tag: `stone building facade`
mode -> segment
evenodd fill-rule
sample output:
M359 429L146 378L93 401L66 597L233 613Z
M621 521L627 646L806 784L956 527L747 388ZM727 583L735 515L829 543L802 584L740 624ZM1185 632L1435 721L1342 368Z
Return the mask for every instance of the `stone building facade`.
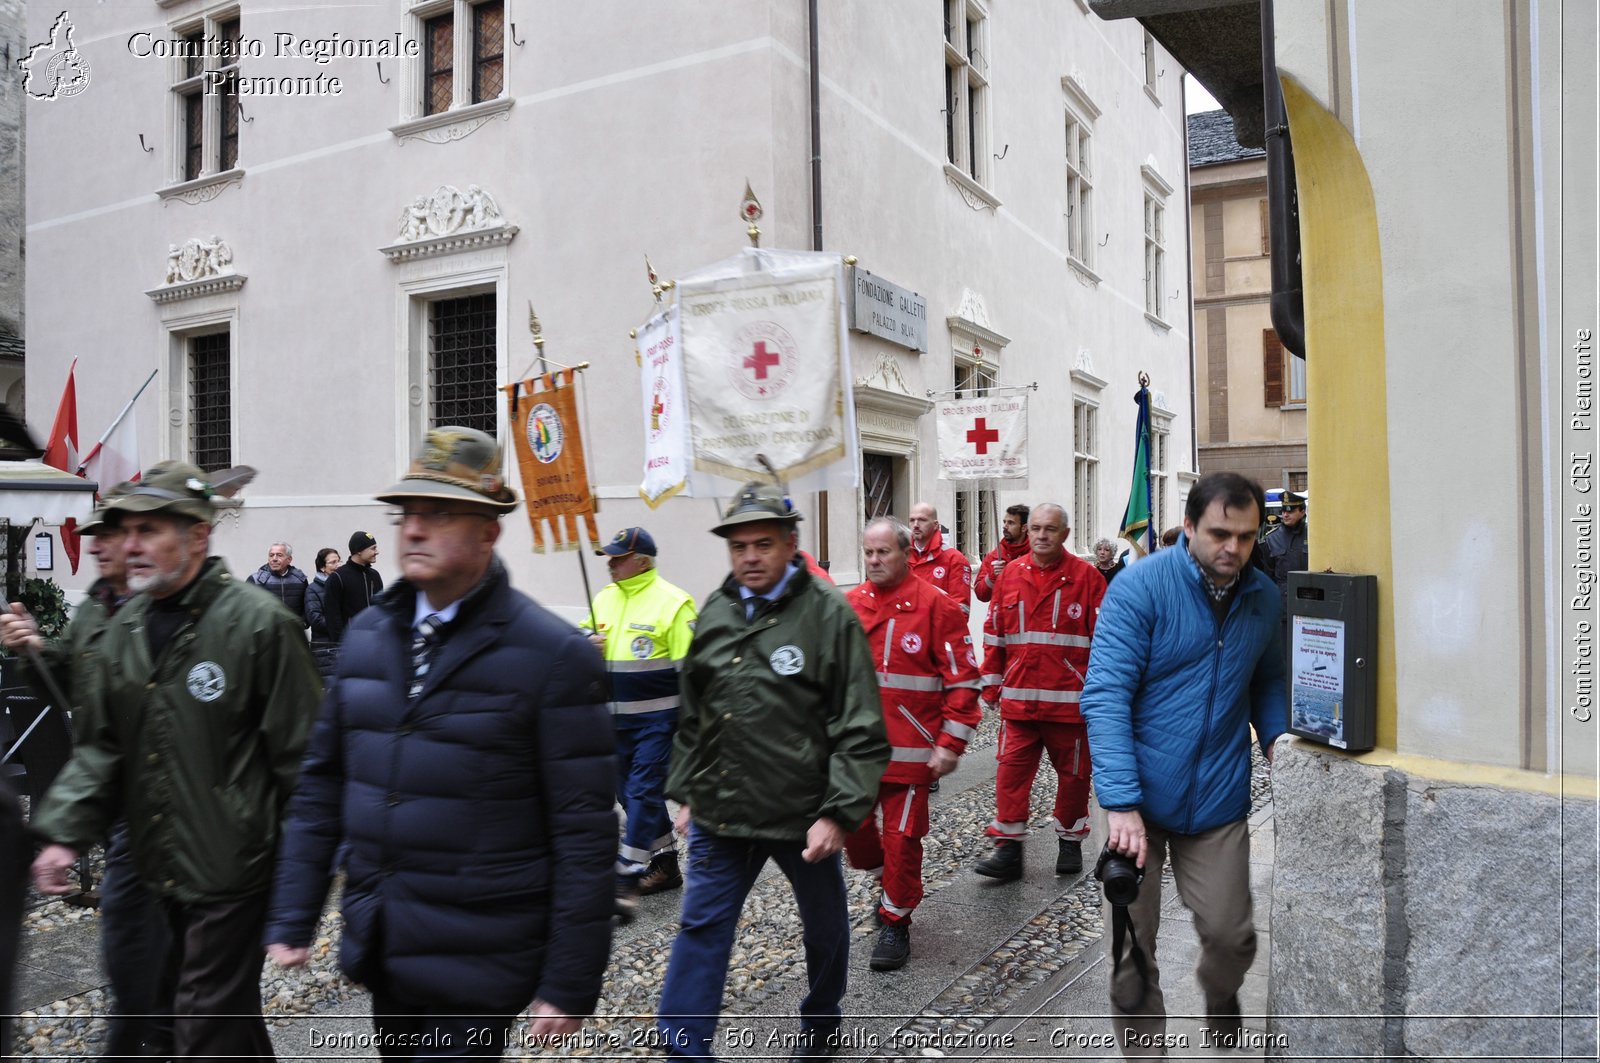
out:
M717 501L676 497L651 511L639 499L643 444L630 333L652 310L643 256L668 280L733 254L747 242L737 209L747 180L764 206L762 246L829 249L926 302L926 350L853 331L848 335L864 462L857 490L800 497L803 542L847 585L860 579L859 528L871 504L903 515L914 500L932 500L964 551L980 555L1007 503L1052 499L1083 515L1074 546L1114 533L1128 492L1137 373L1150 373L1164 445L1160 479L1169 522L1193 477L1181 70L1135 27L1105 27L1077 0L1026 10L975 0L817 3L818 92L812 108L807 4L801 0L660 5L429 0L363 6L167 1L71 9L91 81L72 98L29 102L29 413L48 418L70 360L78 357L79 425L91 439L153 369L158 375L139 411L143 455L258 467L245 507L224 521L216 541L238 568L259 566L269 541L288 538L305 564L319 546L371 529L392 561L392 539L371 493L391 481L429 422L473 417L504 436L507 420L493 388L528 376L535 354L525 324L531 302L556 362L591 362L580 387L602 529L649 525L672 580L703 595L726 570L707 532ZM929 394L984 383L1039 385L1032 397L1033 476L1018 491L959 492L938 477ZM533 554L527 523L511 519L502 548L516 581L556 607L581 612L584 588L572 558ZM47 40L57 11L32 6L27 39ZM821 147L813 188L812 112ZM181 42L210 43L189 59Z

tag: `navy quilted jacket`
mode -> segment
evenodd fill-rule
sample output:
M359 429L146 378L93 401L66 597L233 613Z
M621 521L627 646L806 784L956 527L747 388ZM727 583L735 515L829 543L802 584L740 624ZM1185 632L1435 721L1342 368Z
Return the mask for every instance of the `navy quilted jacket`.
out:
M456 1005L474 1014L521 1011L536 996L572 1015L592 1012L609 952L615 851L613 739L600 656L580 633L513 589L497 558L484 582L466 599L433 658L419 698L407 699L416 590L401 580L351 623L289 810L265 937L267 944L308 945L322 906L339 840L348 840L341 966L357 982L381 981L400 999L428 1005Z
M1128 567L1111 585L1102 603L1081 703L1090 742L1096 796L1103 809L1140 812L1144 819L1175 833L1196 834L1245 817L1249 811L1249 725L1253 725L1264 751L1286 728L1285 666L1278 591L1271 579L1251 566L1244 567L1241 586L1222 625L1217 624L1198 566L1188 555L1185 536L1176 545Z

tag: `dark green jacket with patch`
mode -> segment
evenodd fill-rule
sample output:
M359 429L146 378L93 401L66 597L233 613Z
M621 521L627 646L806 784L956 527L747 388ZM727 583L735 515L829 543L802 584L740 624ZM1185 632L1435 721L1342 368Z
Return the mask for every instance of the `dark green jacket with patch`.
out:
M695 824L715 834L752 839L803 840L816 819L826 816L853 832L872 810L889 754L875 672L866 637L852 609L837 590L814 579L802 564L795 567L782 594L774 601L757 600L754 618L748 620L737 582L731 578L703 604L681 676L681 710L666 795L690 806Z
M320 696L320 685L301 624L275 601L235 580L219 558L210 558L180 600L189 615L153 661L144 622L152 601L140 594L118 611L102 637L78 659L78 742L72 758L35 811L30 828L37 837L81 850L101 840L119 814L128 818L135 863L149 888L186 903L246 896L268 888L282 813L295 783Z

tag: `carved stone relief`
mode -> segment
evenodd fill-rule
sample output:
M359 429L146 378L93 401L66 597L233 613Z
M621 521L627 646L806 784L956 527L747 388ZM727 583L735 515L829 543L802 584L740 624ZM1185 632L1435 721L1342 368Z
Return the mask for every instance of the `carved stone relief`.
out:
M393 263L414 262L436 257L490 249L507 245L519 230L506 220L493 196L476 184L471 184L463 191L451 185L441 185L430 194L418 195L398 216L398 242L380 249Z
M478 185L470 184L465 192L448 185L441 185L430 195L419 195L402 212L399 219L398 236L401 243L450 235L463 231L472 231L500 227L506 224L495 199Z
M964 288L957 308L953 316L962 320L986 329L992 328L985 302L980 294L969 288Z
M169 245L165 283L174 284L196 281L205 277L232 273L233 253L231 247L218 236L214 235L208 241L193 237L180 245Z
M247 278L237 273L234 267L234 253L230 245L214 234L208 239L194 237L181 244L169 244L164 280L161 285L145 292L157 304L170 304L219 293L235 291L242 287Z

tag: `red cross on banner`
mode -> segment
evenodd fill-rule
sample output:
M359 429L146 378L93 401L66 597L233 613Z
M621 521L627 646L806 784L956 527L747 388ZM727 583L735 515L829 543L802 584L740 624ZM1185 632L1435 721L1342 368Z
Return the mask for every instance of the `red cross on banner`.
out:
M974 427L965 434L968 442L974 444L977 454L984 455L988 453L988 445L999 441L999 432L987 426L985 417L980 417L975 420Z
M974 397L957 397L938 403L935 408L941 480L1000 483L1015 487L1025 483L1028 473L1027 444L1027 394L1022 388L1012 388L1001 394L992 393Z
M756 380L766 380L768 376L768 369L777 366L780 360L779 355L768 350L764 341L755 343L752 355L746 357L743 362L743 367L754 371Z

